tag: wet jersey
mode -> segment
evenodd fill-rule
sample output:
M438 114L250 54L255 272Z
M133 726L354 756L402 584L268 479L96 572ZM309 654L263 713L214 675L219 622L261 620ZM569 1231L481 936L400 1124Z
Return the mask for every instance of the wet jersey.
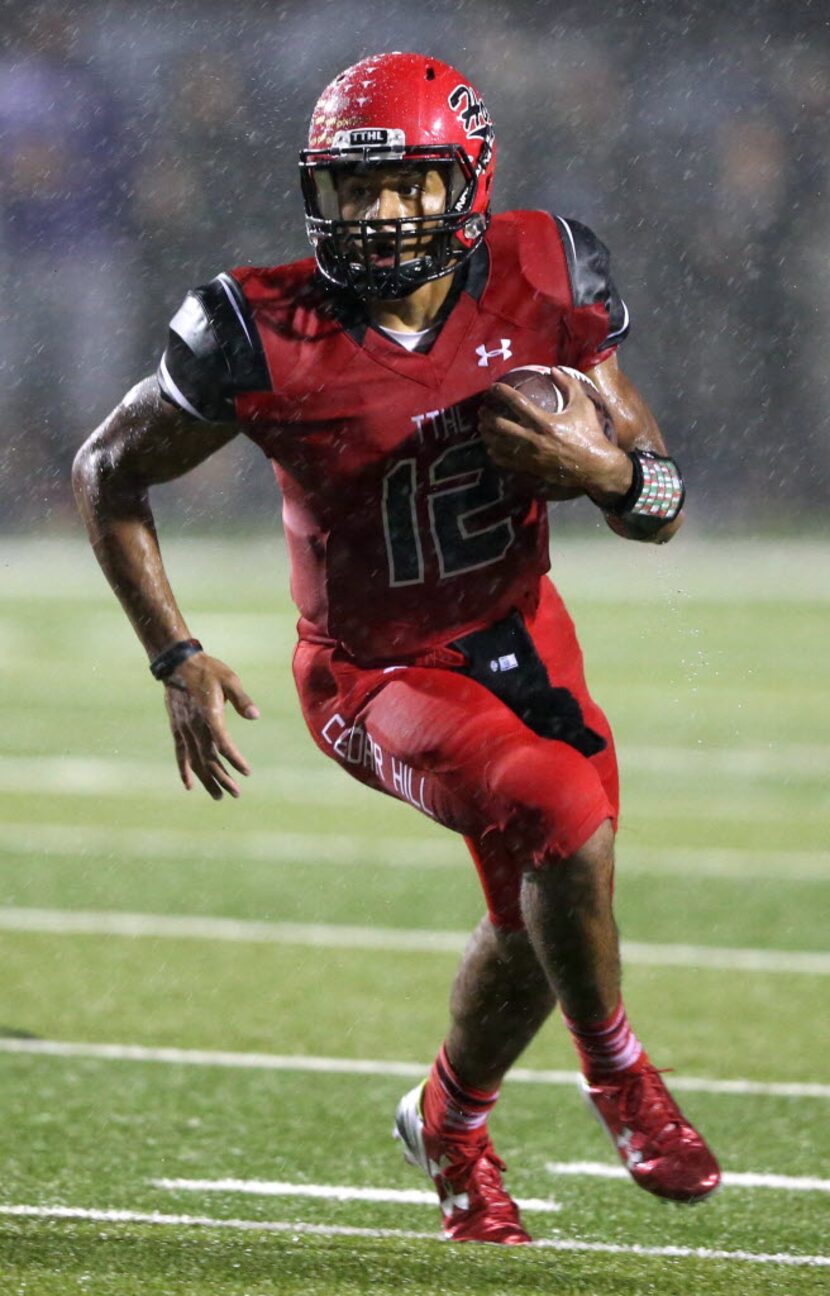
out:
M493 466L477 430L477 410L484 392L507 371L526 364L567 365L586 370L606 359L627 331L629 317L609 275L607 250L585 226L540 212L513 212L495 216L483 242L454 286L447 313L428 350L407 350L371 324L363 306L320 281L313 259L274 268L239 268L190 293L174 320L158 377L164 396L199 419L236 420L272 461L283 496L284 525L302 637L340 643L358 662L394 662L424 653L508 614L514 608L531 615L538 601L540 576L549 568L546 505L529 481Z

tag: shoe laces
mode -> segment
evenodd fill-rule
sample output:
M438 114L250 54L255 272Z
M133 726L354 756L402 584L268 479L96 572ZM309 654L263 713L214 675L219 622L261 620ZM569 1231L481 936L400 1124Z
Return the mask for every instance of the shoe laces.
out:
M672 1068L657 1068L647 1064L642 1070L633 1074L624 1087L622 1109L625 1123L636 1123L659 1144L672 1141L687 1125L678 1107L660 1077L670 1072Z
M440 1172L455 1188L465 1189L473 1178L478 1192L483 1199L489 1203L501 1201L512 1204L501 1180L501 1174L507 1170L507 1166L496 1153L490 1138L486 1137L475 1141L460 1140L443 1142L442 1151L448 1162Z

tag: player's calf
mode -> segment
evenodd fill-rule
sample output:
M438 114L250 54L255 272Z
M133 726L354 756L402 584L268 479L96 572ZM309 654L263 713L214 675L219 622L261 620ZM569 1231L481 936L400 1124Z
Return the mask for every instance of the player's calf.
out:
M480 1090L496 1090L503 1077L531 1041L554 1007L555 996L525 931L503 931L485 917L474 932L464 952L454 980L450 1000L451 1023L445 1046L465 1086Z
M678 1108L629 1023L620 995L619 946L611 899L613 837L609 824L603 825L570 860L554 861L527 875L522 893L522 909L538 955L550 976L562 1004L563 1015L579 1055L583 1073L582 1090L591 1109L609 1135L624 1165L637 1185L665 1199L687 1202L699 1201L714 1192L720 1181L720 1169L709 1147Z
M618 1004L620 993L619 939L612 909L613 831L610 821L605 819L574 854L563 860L550 855L524 874L521 891L521 912L535 952L566 1014L575 1021L590 1027L605 1020Z

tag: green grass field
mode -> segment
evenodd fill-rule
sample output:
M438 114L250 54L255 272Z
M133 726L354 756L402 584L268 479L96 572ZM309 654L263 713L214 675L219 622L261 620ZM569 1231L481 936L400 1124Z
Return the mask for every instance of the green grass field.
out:
M560 546L554 571L578 621L592 690L615 724L624 778L617 909L625 945L628 1012L658 1065L674 1067L680 1100L720 1153L729 1181L713 1201L693 1211L661 1204L613 1174L617 1159L577 1096L570 1043L554 1020L506 1085L492 1128L516 1197L537 1200L525 1219L542 1246L526 1249L452 1247L439 1242L437 1209L389 1136L396 1101L430 1060L445 1030L447 991L460 943L482 908L462 843L404 806L362 789L316 752L299 716L288 669L294 630L282 552L276 539L170 544L167 563L194 633L236 669L263 712L257 724L231 723L255 770L238 803L180 789L159 691L127 624L86 549L78 541L7 542L0 577L0 645L4 720L0 759L0 1029L2 1180L0 1191L0 1292L30 1296L266 1296L271 1293L650 1293L803 1293L827 1291L830 1079L824 1006L828 984L830 693L830 545L681 541L661 552L601 536Z

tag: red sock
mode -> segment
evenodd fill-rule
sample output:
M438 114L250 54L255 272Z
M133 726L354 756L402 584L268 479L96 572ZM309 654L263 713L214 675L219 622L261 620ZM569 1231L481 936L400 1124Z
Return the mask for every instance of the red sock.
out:
M464 1086L456 1074L442 1046L432 1068L424 1090L423 1111L425 1123L430 1131L457 1138L466 1134L473 1134L485 1125L489 1114L499 1095L499 1090L483 1091Z
M583 1072L587 1079L600 1082L612 1074L630 1070L638 1070L647 1060L647 1056L640 1042L631 1028L621 999L618 1006L606 1020L588 1025L574 1021L563 1013L564 1020L570 1031L580 1057Z

